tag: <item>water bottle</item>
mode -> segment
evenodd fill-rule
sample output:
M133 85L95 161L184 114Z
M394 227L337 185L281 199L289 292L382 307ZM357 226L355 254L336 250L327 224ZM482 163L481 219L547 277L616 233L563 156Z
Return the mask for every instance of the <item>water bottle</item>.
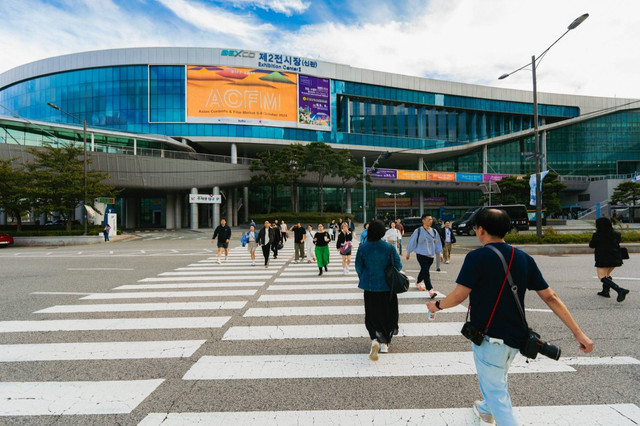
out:
M427 311L427 316L428 320L434 320L435 318L435 313L433 313L428 310Z

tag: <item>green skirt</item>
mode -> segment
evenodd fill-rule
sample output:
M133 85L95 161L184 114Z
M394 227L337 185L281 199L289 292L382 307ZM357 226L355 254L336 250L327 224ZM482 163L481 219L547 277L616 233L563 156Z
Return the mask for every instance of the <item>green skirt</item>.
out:
M329 257L330 255L328 246L316 246L315 249L315 255L317 262L318 267L321 268L329 264Z

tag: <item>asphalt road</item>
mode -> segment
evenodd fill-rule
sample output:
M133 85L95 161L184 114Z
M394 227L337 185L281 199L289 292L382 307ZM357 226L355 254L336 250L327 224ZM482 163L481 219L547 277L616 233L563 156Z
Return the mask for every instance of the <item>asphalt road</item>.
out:
M293 265L291 245L268 267L247 265L248 253L232 240L230 260L220 265L210 262L216 251L208 233L187 232L147 234L133 240L88 246L49 248L9 248L0 250L0 424L48 424L65 425L158 424L170 413L219 413L201 420L204 424L306 424L311 422L349 424L381 423L389 416L397 424L477 424L469 407L480 397L476 376L465 369L471 344L458 333L465 309L437 314L435 321L426 321L425 294L413 288L401 300L401 335L394 339L390 352L375 363L368 360L369 342L363 322L362 303L354 273L343 277L335 249L328 271L338 273L317 279L315 266ZM525 424L640 424L640 332L639 320L640 263L633 258L613 273L615 281L632 291L624 303L599 297L592 256L575 255L558 257L534 256L546 279L563 300L585 332L595 341L595 352L582 355L570 333L533 292L526 299L528 322L549 342L562 348L563 359L558 363L543 358L520 366L509 377L512 398ZM435 287L443 295L451 291L466 252L478 245L474 237L460 237L451 262L432 274ZM414 257L403 265L409 275L417 276L418 265ZM197 418L167 417L181 424L193 424ZM148 342L159 342L167 347L145 349ZM558 415L549 406L562 406ZM314 413L292 413L312 409Z

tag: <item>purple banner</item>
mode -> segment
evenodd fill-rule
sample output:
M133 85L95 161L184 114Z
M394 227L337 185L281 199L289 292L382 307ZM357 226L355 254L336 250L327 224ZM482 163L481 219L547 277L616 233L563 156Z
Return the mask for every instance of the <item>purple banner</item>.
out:
M371 172L371 168L366 168L367 173L373 178L382 179L397 179L397 170L393 169L377 169L376 172Z
M329 79L325 79L302 75L298 75L298 122L301 127L307 127L322 130L331 130L330 119L330 92Z
M510 176L507 174L483 174L483 181L486 182L496 182L500 181L503 177Z

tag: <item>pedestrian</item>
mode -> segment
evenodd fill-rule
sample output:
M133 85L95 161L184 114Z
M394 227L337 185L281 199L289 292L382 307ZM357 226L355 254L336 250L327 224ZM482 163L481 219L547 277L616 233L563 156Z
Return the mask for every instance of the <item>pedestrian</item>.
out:
M400 218L396 218L396 228L400 233L401 237L399 241L399 254L402 255L403 247L403 241L402 239L405 233L405 231Z
M355 238L355 224L350 217L348 217L346 222L348 226L349 232L351 232Z
M250 226L254 226L255 228L256 224L254 221L254 220L251 219L250 222Z
M369 357L371 361L378 361L378 352L387 354L389 345L394 334L398 333L398 299L396 294L390 292L385 276L385 269L393 257L394 266L398 269L402 268L401 259L393 246L381 240L385 233L385 225L381 220L375 219L369 223L367 234L367 243L359 247L356 257L355 266L359 279L358 287L364 291L365 323L371 342Z
M107 242L111 241L110 240L110 236L109 235L111 228L111 227L107 222L103 230L104 241Z
M258 244L259 233L255 229L255 225L250 225L249 231L246 236L247 240L247 244L248 250L250 254L251 260L251 266L255 266L255 254Z
M384 236L384 240L389 243L391 244L398 250L399 241L401 238L400 232L396 229L396 224L393 220L392 222L391 220L389 229L386 232Z
M212 242L218 237L217 245L218 249L217 256L217 264L221 264L221 257L222 251L224 248L225 258L225 263L228 257L228 249L229 243L231 236L231 228L226 225L226 221L223 217L220 222L220 226L217 226L212 237Z
M275 236L275 232L269 221L264 221L264 227L259 231L257 243L261 246L264 258L264 264L265 268L268 268L269 258L271 249L271 245L274 244Z
M602 283L602 291L597 293L598 295L606 298L610 298L610 288L617 292L617 302L623 302L629 290L618 286L612 279L611 274L615 267L622 266L623 262L620 250L621 233L613 230L611 221L606 217L601 217L596 220L596 229L588 246L594 248L595 264L597 275Z
M436 231L437 231L439 235L442 235L442 228L440 219L438 219L433 221L432 228ZM436 267L436 272L441 272L440 265L442 260L439 255L435 257Z
M283 248L282 243L282 235L280 226L278 224L278 220L275 220L273 224L272 223L272 228L274 232L274 239L271 245L271 249L273 253L273 259L277 259L279 249Z
M315 245L315 255L317 263L319 270L319 275L323 275L323 267L324 271L328 271L327 265L329 264L329 251L328 244L331 240L331 239L328 233L324 231L324 227L322 223L318 225L318 230L314 236L313 241Z
M284 219L283 219L280 226L282 240L282 244L284 247L284 243L287 241L288 237L288 227Z
M305 254L305 241L307 237L304 229L301 225L300 221L297 221L295 225L291 229L293 233L294 243L294 248L295 256L294 263L299 263L299 261L303 261Z
M539 296L571 331L582 352L590 353L595 345L581 330L562 301L546 282L532 257L504 242L504 235L510 230L511 222L507 213L501 210L487 208L479 212L476 219L476 236L483 247L472 251L466 257L456 281L457 285L453 291L442 300L426 302L431 313L456 306L469 297L471 326L481 333L478 337L480 344L471 343L481 393L484 399L474 403L473 410L483 423L496 423L501 426L521 425L514 415L507 382L507 374L511 363L528 336L528 328L509 288L500 291L506 279L505 270L509 271L517 290L518 303L524 308L524 296L527 289L536 291ZM511 266L507 268L493 248L497 249Z
M307 254L307 263L311 263L316 261L315 255L314 240L313 240L316 233L313 229L311 225L308 225L307 230L305 236L305 250Z
M368 230L369 224L368 222L364 224L364 228L360 238L360 245L366 243L368 235Z
M422 226L417 228L413 233L407 245L406 261L410 259L410 254L415 251L421 269L417 278L416 286L422 291L428 290L431 298L435 298L437 294L431 283L429 269L433 263L435 257L442 258L442 246L439 233L430 227L433 221L432 216L426 213L421 216Z
M329 225L329 231L331 236L331 240L334 241L337 233L336 231L337 227L337 225L335 221L335 219L332 219Z
M352 247L352 233L349 231L347 222L342 224L342 229L337 238L336 247L338 251L342 258L343 275L347 275L349 273L349 269L351 261Z
M443 253L444 263L449 265L450 261L450 257L452 244L456 243L456 239L454 234L450 227L450 221L444 221L444 228L441 228L440 234L443 245Z

